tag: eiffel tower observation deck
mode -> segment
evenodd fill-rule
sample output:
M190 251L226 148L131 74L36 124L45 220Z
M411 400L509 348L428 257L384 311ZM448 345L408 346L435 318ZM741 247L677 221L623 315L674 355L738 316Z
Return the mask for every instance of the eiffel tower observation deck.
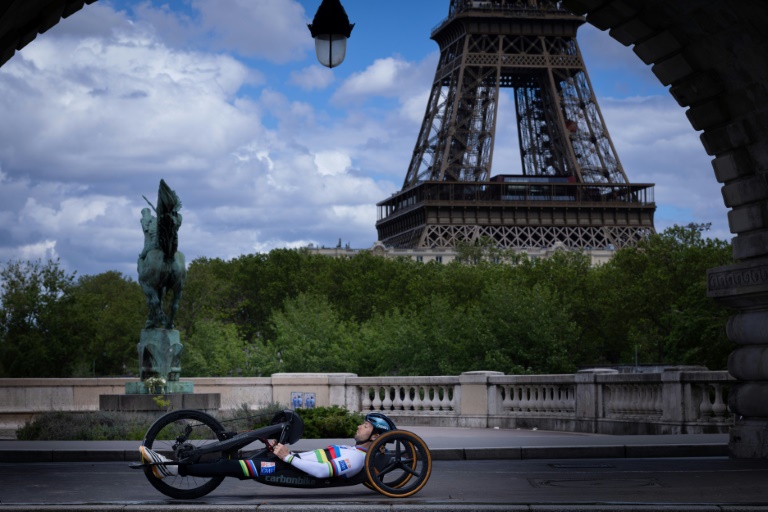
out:
M585 20L564 9L559 2L546 0L450 0L448 16L430 34L440 47L440 56L423 122L401 190L378 204L377 230L380 242L398 248L437 248L490 239L500 248L515 249L550 247L559 242L572 249L615 249L633 245L653 232L655 205L652 184L630 184L600 112L576 39L577 30ZM517 125L517 140L499 140L496 135L501 88L512 89ZM513 161L498 162L506 173L492 175L494 147L519 146L520 167Z

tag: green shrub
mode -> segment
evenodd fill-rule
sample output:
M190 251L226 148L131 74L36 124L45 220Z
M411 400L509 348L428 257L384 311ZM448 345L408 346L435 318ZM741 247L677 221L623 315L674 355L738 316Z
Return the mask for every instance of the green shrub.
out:
M354 436L357 426L363 422L364 418L361 414L351 412L339 406L332 406L330 407L319 407L312 409L303 409L296 411L304 422L304 438L309 439L332 438L350 438Z
M17 430L16 435L18 440L141 440L153 420L143 415L131 413L99 411L73 412L54 411L40 414Z
M270 425L272 419L276 413L285 408L275 403L256 409L252 409L249 405L243 403L238 408L230 410L224 411L216 416L224 425L227 430L242 431L261 428L261 427Z
M160 414L148 415L137 413L105 411L66 412L55 411L40 414L16 431L17 439L24 440L142 440L149 427ZM352 413L341 407L335 406L310 409L302 409L297 412L304 422L304 439L331 438L349 438L353 436L357 426L363 421L363 416L357 413ZM246 403L238 408L215 415L225 426L226 430L241 431L259 428L270 424L274 414L286 408L274 403L259 409L251 409Z

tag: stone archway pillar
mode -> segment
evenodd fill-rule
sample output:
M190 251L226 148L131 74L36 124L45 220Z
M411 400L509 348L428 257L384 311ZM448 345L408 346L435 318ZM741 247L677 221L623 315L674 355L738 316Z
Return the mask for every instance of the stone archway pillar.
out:
M723 184L722 193L725 206L731 209L728 215L730 232L737 235L732 242L734 260L742 263L708 270L708 295L734 311L727 325L727 335L736 346L728 361L728 370L737 381L729 392L729 408L737 416L728 445L733 458L768 458L768 100L768 43L763 30L768 24L768 4L762 0L563 0L565 7L586 16L586 21L601 30L607 30L614 39L627 46L645 63L684 109L693 129L702 131L701 141L707 153L712 157L716 180Z
M728 372L738 380L731 388L728 399L730 411L735 415L735 422L730 432L729 453L732 458L768 458L768 259L715 268L708 270L707 277L708 295L735 311L727 323L727 336L737 347L728 357Z

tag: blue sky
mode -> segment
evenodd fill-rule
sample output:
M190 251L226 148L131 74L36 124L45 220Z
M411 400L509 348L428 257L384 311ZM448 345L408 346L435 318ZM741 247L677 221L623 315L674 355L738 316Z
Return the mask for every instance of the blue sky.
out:
M428 34L447 15L449 0L342 0L354 26L344 64L330 71L317 64L307 26L320 0L183 0L154 2L99 0L39 37L0 69L0 261L59 257L65 269L88 275L114 269L135 278L135 262L144 242L139 222L144 195L154 200L161 177L178 193L184 203L180 247L190 261L200 256L228 258L283 247L348 244L356 248L370 247L376 239L376 204L401 187L422 120L439 50ZM657 231L676 224L712 222L711 236L730 240L725 209L708 157L681 109L632 51L588 25L580 29L579 40L608 129L631 182L656 183ZM501 100L494 161L520 165L508 92ZM518 170L494 167L496 173Z

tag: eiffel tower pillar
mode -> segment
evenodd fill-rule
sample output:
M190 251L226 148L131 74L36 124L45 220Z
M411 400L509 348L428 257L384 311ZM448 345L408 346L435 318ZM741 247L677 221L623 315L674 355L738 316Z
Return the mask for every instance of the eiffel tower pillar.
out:
M401 191L379 203L377 229L382 243L403 248L449 247L487 237L503 248L549 247L558 242L572 248L616 248L632 245L653 231L654 198L652 184L629 184L600 112L576 40L577 28L585 21L550 0L502 0L496 1L450 0L448 17L432 32L431 38L439 44L441 53L423 122ZM513 91L519 140L496 140L497 117L501 87ZM496 144L517 144L522 158L516 173L492 176L493 151Z

